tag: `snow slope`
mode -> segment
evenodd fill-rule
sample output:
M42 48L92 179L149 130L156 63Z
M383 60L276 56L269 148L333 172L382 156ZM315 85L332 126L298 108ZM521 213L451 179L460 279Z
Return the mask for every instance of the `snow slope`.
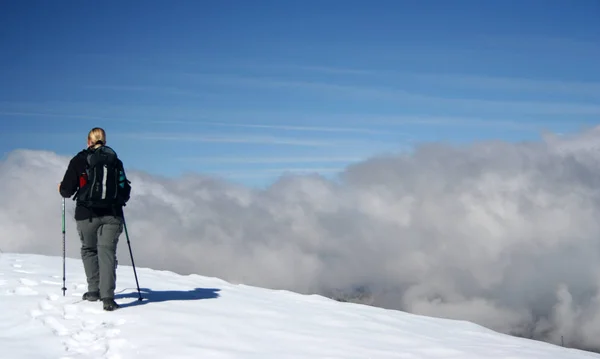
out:
M337 302L320 296L307 296L285 291L271 290L231 284L221 280L194 275L186 276L143 268L137 270L144 301L138 301L133 269L129 266L118 266L117 300L124 308L114 312L103 312L100 302L86 302L79 300L86 288L82 265L78 259L67 259L67 296L62 295L62 258L25 254L1 253L0 258L0 337L1 357L5 359L48 358L145 358L369 358L538 358L600 358L595 354L500 334L470 323L432 318L355 304Z

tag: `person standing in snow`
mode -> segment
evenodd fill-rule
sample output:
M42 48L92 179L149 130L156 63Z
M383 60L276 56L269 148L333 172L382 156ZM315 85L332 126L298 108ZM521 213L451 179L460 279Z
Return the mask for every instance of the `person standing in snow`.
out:
M122 163L112 149L106 145L106 132L101 128L96 127L89 132L87 140L87 148L81 151L70 160L62 181L59 185L59 192L62 197L69 198L74 195L73 199L77 201L74 215L81 244L81 255L87 280L88 290L83 296L84 300L93 301L102 300L104 310L111 311L120 308L114 300L114 293L116 286L116 256L117 244L124 227L123 207L129 198L130 190L129 182L126 178Z

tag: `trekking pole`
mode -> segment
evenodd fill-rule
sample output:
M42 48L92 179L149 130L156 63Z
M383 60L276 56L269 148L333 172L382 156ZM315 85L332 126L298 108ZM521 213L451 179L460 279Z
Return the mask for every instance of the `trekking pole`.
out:
M143 299L142 300L139 284L137 275L135 267L134 260L132 252L129 238L126 224L125 219L123 214L123 220L124 228L128 245L132 264L135 278L138 292L138 301L142 301Z
M66 235L65 226L65 199L63 196L62 201L62 235L63 265L63 285L62 289L63 293L63 296L65 296L66 286L66 248L65 233Z

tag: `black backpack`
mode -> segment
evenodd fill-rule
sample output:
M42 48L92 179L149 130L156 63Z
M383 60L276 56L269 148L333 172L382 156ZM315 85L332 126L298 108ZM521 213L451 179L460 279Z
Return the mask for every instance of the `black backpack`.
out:
M101 208L105 209L114 208L120 206L125 206L130 197L131 188L130 183L125 174L123 164L113 149L105 145L103 145L95 149L89 148L82 153L86 158L87 165L85 174L86 178L82 181L80 188L74 198L80 204L89 208Z

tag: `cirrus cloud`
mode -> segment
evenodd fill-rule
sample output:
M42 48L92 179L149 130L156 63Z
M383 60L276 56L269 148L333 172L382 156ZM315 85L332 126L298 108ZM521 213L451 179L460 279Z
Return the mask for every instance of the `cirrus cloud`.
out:
M220 277L233 282L312 293L367 291L373 305L435 316L469 320L506 333L596 350L600 349L600 220L600 157L595 145L600 139L599 129L567 137L547 136L540 142L511 143L496 141L457 146L427 143L404 155L375 157L349 166L334 181L315 175L288 175L262 190L240 186L204 175L191 175L170 180L140 172L129 173L134 188L132 200L125 209L136 265ZM0 162L0 249L6 251L61 255L60 198L55 190L69 159L50 152L18 150ZM68 200L67 255L79 257L78 240L74 229L72 201ZM129 254L123 238L119 250L120 263L128 263Z

